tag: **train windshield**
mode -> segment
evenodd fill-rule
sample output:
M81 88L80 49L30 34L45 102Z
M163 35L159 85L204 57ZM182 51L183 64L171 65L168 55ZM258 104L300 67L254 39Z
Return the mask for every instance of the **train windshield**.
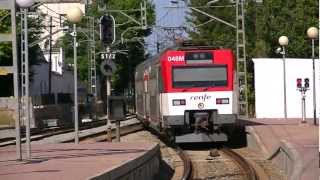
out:
M196 87L220 87L227 86L227 66L215 66L207 67L209 66L204 67L200 66L194 66L192 67L173 67L173 87L175 88Z

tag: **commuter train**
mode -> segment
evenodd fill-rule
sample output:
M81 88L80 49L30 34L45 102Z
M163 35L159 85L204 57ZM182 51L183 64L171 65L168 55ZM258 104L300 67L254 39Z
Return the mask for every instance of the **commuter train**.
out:
M222 142L228 140L229 131L236 121L237 115L237 108L235 61L233 53L231 49L216 49L212 47L204 46L180 46L170 48L165 50L156 56L143 62L137 66L135 73L135 86L136 112L138 119L158 131L163 131L168 133L176 143L213 142Z

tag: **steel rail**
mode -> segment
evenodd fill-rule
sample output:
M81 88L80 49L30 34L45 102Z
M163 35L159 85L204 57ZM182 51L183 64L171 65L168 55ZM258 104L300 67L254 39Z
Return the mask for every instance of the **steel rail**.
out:
M131 124L120 127L120 136L124 136L130 134L143 130L144 127L143 127L142 123L139 123L135 124ZM107 131L105 131L107 130L103 131L87 135L79 138L80 142L90 141L92 139L96 142L101 142L106 140L107 139L106 135ZM114 139L116 138L116 129L114 128L112 129L111 130L111 138ZM71 142L74 140L67 140L69 141L64 141L67 142Z
M182 159L184 167L183 176L182 174L181 180L191 180L192 178L192 164L190 159L186 153L179 147L177 147L176 150L180 158Z
M189 180L193 179L192 176L192 164L191 160L188 156L183 149L181 149L178 145L174 143L166 133L160 133L157 131L151 128L148 128L149 131L154 134L158 136L160 140L168 146L171 146L176 152L179 156L183 163L183 174L181 178L179 179L184 180Z
M56 127L58 128L53 128L33 129L31 132L31 141L36 141L40 140L53 136L62 134L69 133L74 131L74 128L64 127ZM80 130L84 130L93 128L106 125L106 121L104 120L96 120L98 121L94 121L87 123L83 124L85 125L80 126ZM1 139L0 137L0 147L8 146L9 145L13 145L16 143L14 139L10 137L11 138L7 138ZM123 121L135 118L135 115L128 115L125 120L121 120ZM24 139L23 137L22 142L25 142L25 138Z
M252 165L244 158L241 155L230 149L225 147L219 150L221 151L225 154L230 157L235 161L245 174L245 179L248 180L259 180L259 177L258 177L256 172Z

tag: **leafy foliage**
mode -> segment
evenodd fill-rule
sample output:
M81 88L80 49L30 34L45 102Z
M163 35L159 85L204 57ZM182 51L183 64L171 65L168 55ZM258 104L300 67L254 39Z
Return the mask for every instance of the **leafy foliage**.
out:
M133 73L136 65L140 62L144 60L144 47L140 44L145 42L143 38L151 33L150 29L143 30L137 23L132 21L127 17L118 12L114 12L110 13L114 16L117 25L116 28L116 42L111 47L112 50L126 50L126 54L117 53L115 62L117 65L117 70L112 77L112 86L116 93L123 93L125 89L129 89L129 84L133 85ZM140 3L143 0L124 0L120 1L116 0L109 0L104 2L107 4L107 9L114 10L121 10L135 19L140 22L140 11L134 11L140 8ZM81 80L87 83L89 62L88 53L89 49L88 48L87 36L82 33L78 33L78 40L84 43L80 43L78 48L79 74ZM68 63L73 64L73 46L69 43L73 41L71 35L67 35L60 40L66 52L66 59ZM94 3L86 9L86 16L94 17L97 20L103 15L108 12L99 11L97 2L94 1ZM155 15L153 6L149 1L147 4L147 20L149 27L154 23ZM105 77L99 72L101 60L98 53L96 57L97 61L97 69L101 79L101 85L105 86ZM100 42L98 33L96 36L96 53L99 52L105 51L104 45ZM83 29L87 29L87 19L85 16L82 21L77 26ZM121 34L131 27L135 27L123 34L124 44L121 43ZM96 32L99 32L99 24L96 22ZM140 42L136 41L140 39Z
M287 0L264 0L262 4L258 4L253 0L247 0L245 6L246 50L248 62L247 67L248 86L249 94L249 106L252 107L251 113L253 113L254 101L254 93L253 64L251 59L255 57L280 57L280 55L275 53L275 49L279 46L278 42L278 38L283 35L289 36L289 44L287 48L287 57L304 58L311 58L311 49L310 40L307 39L306 32L309 27L313 26L318 27L318 1L310 0L297 1ZM196 28L189 33L191 38L196 40L203 39L218 47L223 47L235 49L235 41L236 37L235 30L224 25L219 22L214 21ZM229 8L219 8L201 9L235 25L235 8ZM191 24L198 25L202 24L209 20L209 18L203 15L193 11L190 11L187 21ZM206 0L190 0L191 6L204 6L208 1ZM228 0L221 0L214 4L216 6L230 4Z
M28 32L28 43L33 42L39 39L43 29L43 23L41 18L32 17L28 17L28 28L30 28ZM0 66L13 66L12 55L12 43L0 43ZM9 10L0 10L0 17L1 21L0 26L0 33L11 33L11 16ZM0 97L13 95L13 80L11 75L1 77L0 82L3 86L8 88L0 88ZM34 46L29 49L29 66L31 66L39 63L43 59L39 46ZM20 16L17 16L16 22L17 32L17 52L18 64L20 64L20 56L21 58L20 51L21 47L20 41L21 35L20 20ZM30 75L30 79L32 82L32 76L33 72L31 70ZM32 27L32 31L30 30Z

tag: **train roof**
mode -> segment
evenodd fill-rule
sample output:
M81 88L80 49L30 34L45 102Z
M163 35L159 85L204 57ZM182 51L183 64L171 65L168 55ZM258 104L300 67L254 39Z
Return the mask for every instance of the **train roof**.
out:
M146 66L148 66L152 64L157 63L160 61L160 57L166 52L170 50L178 51L181 50L187 51L194 50L208 50L217 49L221 49L214 46L199 45L195 45L187 44L189 45L183 44L181 45L177 45L169 47L163 50L159 53L149 58L143 62L138 65L136 69Z

